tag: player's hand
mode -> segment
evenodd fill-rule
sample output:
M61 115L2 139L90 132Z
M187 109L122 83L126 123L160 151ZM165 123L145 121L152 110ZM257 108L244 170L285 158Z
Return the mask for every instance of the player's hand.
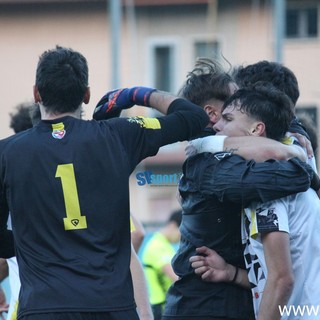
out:
M9 308L9 306L6 302L6 298L5 293L2 287L0 285L0 319L5 319L5 317L3 313L7 313Z
M111 91L104 95L95 108L93 115L93 119L100 120L108 119L119 116L122 110L130 108L135 105L145 106L149 106L149 100L151 93L157 89L145 87L134 87L132 88L127 88L119 89Z
M313 157L314 155L314 154L310 140L309 140L303 135L299 133L286 132L286 136L292 136L296 138L301 146L306 149L307 155L309 159Z
M199 255L190 257L189 261L196 274L200 276L204 281L213 282L230 282L233 278L234 274L234 267L226 262L217 252L207 247L203 246L204 247L197 248L196 250Z

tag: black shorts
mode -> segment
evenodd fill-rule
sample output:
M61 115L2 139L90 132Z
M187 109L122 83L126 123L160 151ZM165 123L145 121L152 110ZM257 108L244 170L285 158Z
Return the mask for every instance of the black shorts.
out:
M59 312L51 313L45 313L28 315L20 317L19 316L19 320L139 320L139 316L135 310L124 310L126 311L103 312L69 312L63 313Z

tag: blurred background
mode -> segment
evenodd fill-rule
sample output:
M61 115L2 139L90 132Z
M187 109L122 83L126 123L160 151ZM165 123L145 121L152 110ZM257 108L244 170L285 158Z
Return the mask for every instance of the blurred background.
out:
M299 111L310 115L314 125L318 128L319 119L320 93L318 78L320 71L319 10L320 0L135 0L0 0L0 62L1 78L0 139L14 133L9 127L9 114L19 102L32 101L32 90L38 58L42 52L58 45L69 47L81 52L87 58L89 66L89 79L92 95L90 104L85 106L85 118L90 119L96 103L106 91L114 88L138 85L150 86L176 93L191 70L197 57L224 58L232 65L255 63L260 60L271 60L283 63L295 73L299 82L301 94L297 106ZM174 178L180 174L184 155L184 142L162 148L158 155L143 162L131 176L131 210L149 230L163 223L172 210L179 207L176 195L177 184ZM135 107L125 115L154 115L151 110ZM143 177L151 173L159 176L155 183L149 184Z

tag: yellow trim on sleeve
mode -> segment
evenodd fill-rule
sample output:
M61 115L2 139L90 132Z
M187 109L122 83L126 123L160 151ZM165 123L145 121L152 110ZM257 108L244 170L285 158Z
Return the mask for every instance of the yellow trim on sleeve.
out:
M136 230L135 226L131 217L130 218L130 232L134 232Z
M257 221L257 217L255 212L256 211L251 209L250 212L251 210L251 220L250 233L250 237L252 238L256 238L258 234Z
M159 120L156 118L149 118L138 116L136 117L131 117L127 119L130 122L139 124L141 128L152 129L161 129L161 126Z
M154 118L144 118L145 128L152 129L161 129L160 123L158 119Z
M292 145L293 143L293 138L291 137L285 137L280 141L284 144L287 145Z

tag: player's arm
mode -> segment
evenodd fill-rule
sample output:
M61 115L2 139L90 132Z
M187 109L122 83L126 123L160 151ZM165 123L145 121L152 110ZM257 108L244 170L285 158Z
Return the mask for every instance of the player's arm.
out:
M171 263L168 263L164 265L161 270L162 270L162 272L174 282L178 280L178 276L174 273Z
M178 99L178 97L167 92L160 91L156 89L147 87L134 87L130 88L124 88L111 91L107 93L100 100L96 106L93 115L93 119L99 120L103 120L108 119L119 116L122 110L130 108L136 105L150 107L155 109L164 115L168 114L168 110L171 104L174 100ZM209 121L208 115L205 120L207 121L206 126Z
M262 238L263 244L263 248L268 271L268 275L258 315L258 320L266 320L275 319L273 320L281 319L280 311L279 307L282 307L286 305L292 292L294 281L290 251L290 245L289 234L285 232L271 232L269 233L263 234Z
M7 203L5 198L4 193L1 189L3 188L1 186L0 188L0 244L1 242L0 251L0 258L4 258L6 259L15 256L15 249L13 236L12 231L7 229L7 222L9 214Z
M227 263L216 251L204 246L196 249L196 250L199 255L192 256L189 260L194 271L197 275L201 276L202 280L209 282L222 282L231 283L245 288L249 290L250 289L250 285L247 274L247 271L243 269Z
M294 158L287 161L283 161L269 160L265 162L259 163L252 160L248 161L239 156L225 153L211 155L207 154L206 168L202 171L201 188L202 192L208 196L216 196L221 201L229 201L242 204L246 206L253 201L259 201L264 202L280 198L294 193L306 191L311 185L315 190L319 190L320 182L318 176L309 165ZM184 171L187 164L197 160L201 155L197 155L187 159L183 169Z
M138 313L141 320L153 320L153 315L149 300L147 288L147 284L142 266L135 251L131 243L131 255L130 268L132 275L133 284L134 290L134 295L137 306Z
M148 128L148 121L150 129L161 129L162 131L171 131L162 138L169 141L162 141L163 145L169 143L186 140L192 138L207 126L209 122L209 117L203 109L196 105L184 99L178 97L167 92L159 91L152 88L138 87L128 89L126 88L110 92L106 95L107 99L105 103L96 107L93 114L93 119L100 120L107 119L109 114L119 110L127 109L135 105L145 106L153 108L167 116L147 121L151 118L140 117L147 124L144 128Z
M189 151L187 151L191 154L206 152L216 153L217 152L224 151L239 155L248 160L254 159L257 162L262 162L270 159L285 160L296 157L303 161L306 161L307 156L303 149L295 145L286 145L278 141L269 138L252 136L231 137L215 135L217 136L212 136L196 139L190 142Z
M5 315L4 317L3 313L7 313L9 308L9 306L6 301L6 296L4 291L1 285L0 286L0 319L5 319Z
M131 230L131 241L134 248L137 253L144 239L146 233L144 228L141 222L134 214L130 213L130 216L135 229Z
M9 273L8 268L8 264L6 260L7 259L0 258L0 281L3 281L7 276L8 278Z
M107 122L102 120L101 126L105 125L117 132L124 151L127 155L126 159L130 160L130 169L133 170L139 162L147 157L156 155L159 150L162 146L180 141L188 140L200 133L207 125L209 121L208 115L198 106L184 99L179 98L166 93L156 91L151 93L150 100L150 105L163 112L167 112L167 115L159 118L148 118L139 116L128 118L112 119Z
M138 155L138 162L145 158L145 157L155 155L162 146L175 142L189 140L203 130L209 124L209 118L205 111L197 105L166 92L162 92L151 88L139 87L135 87L130 89L122 89L110 92L107 96L107 101L101 105L97 106L94 111L93 118L97 120L102 120L107 118L108 114L113 112L131 107L135 104L154 108L167 116L156 118L136 117L125 119L125 122L116 122L110 123L119 133L124 144L125 149L132 155L133 151ZM133 161L134 167L137 162Z
M100 100L95 107L93 115L93 119L100 120L104 120L120 116L121 111L132 107L136 105L156 108L160 113L166 114L169 105L176 97L168 93L164 92L157 91L156 89L147 87L133 87L131 88L126 88L118 89L111 91L107 92Z

